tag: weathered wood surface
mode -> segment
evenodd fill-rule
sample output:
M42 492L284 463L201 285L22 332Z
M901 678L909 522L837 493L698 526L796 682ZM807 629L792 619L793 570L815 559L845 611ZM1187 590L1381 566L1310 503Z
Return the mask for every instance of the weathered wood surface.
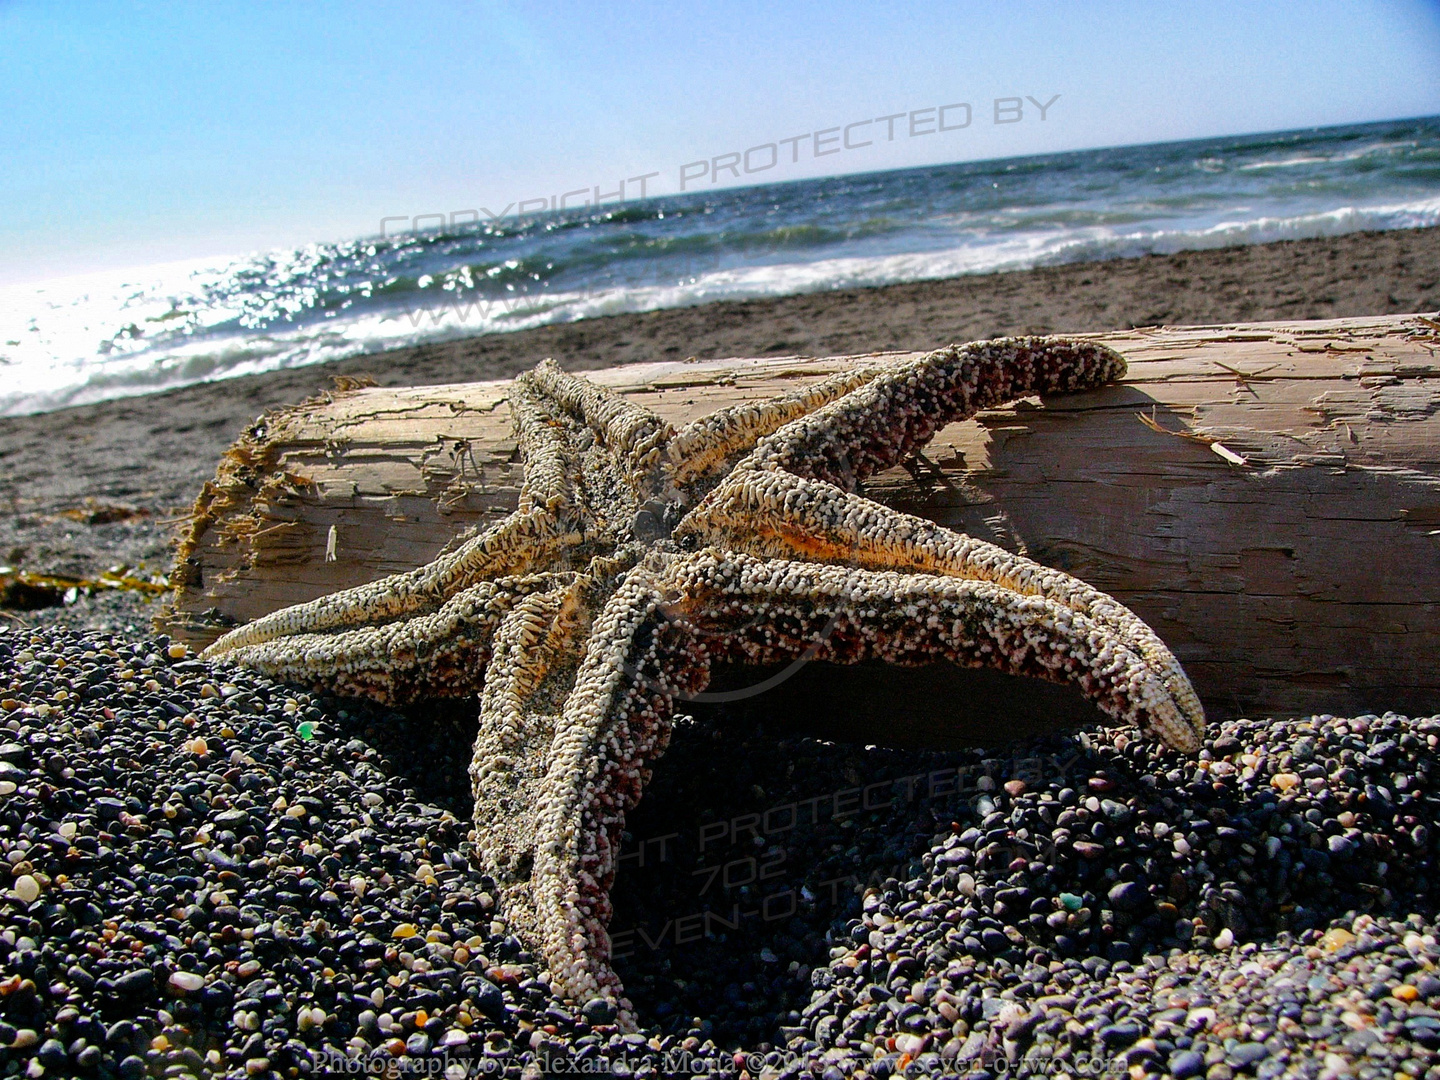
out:
M1155 627L1183 661L1212 715L1276 715L1373 710L1440 711L1440 325L1416 315L1301 323L1152 328L1094 335L1125 353L1131 368L1125 383L1079 396L1020 402L945 429L916 469L891 471L867 483L869 496L1057 565L1119 597ZM222 625L423 563L468 527L494 521L514 508L522 475L502 382L392 389L349 389L265 418L235 446L197 504L197 518L176 565L180 589L165 628L196 645L214 639ZM861 358L726 360L638 365L587 374L677 423L734 402L759 399L827 375ZM333 528L335 559L325 559Z

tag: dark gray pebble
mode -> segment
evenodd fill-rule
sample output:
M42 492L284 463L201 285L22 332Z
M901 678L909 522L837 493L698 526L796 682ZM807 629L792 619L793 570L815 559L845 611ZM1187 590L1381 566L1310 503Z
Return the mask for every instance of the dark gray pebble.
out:
M1168 1063L1169 1071L1176 1080L1185 1080L1202 1075L1206 1069L1205 1056L1194 1050L1177 1050L1170 1058Z

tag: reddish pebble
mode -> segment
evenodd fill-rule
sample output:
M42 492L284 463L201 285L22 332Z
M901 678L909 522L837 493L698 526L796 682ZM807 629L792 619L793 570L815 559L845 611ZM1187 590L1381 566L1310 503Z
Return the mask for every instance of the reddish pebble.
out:
M1004 791L1013 797L1017 797L1023 794L1027 790L1027 786L1023 780L1010 780L1004 784Z
M1099 793L1107 792L1113 789L1114 783L1109 779L1102 777L1093 777L1088 780L1088 786L1091 791Z

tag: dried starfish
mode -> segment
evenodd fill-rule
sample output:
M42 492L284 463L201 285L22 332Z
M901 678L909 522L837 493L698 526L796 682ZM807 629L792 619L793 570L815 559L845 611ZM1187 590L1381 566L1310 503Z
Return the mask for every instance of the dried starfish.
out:
M851 370L770 402L724 409L681 428L546 361L516 380L510 397L526 471L519 508L507 519L418 569L276 612L226 634L207 650L280 678L389 702L481 692L480 728L470 769L481 863L500 885L509 924L545 959L555 991L580 1003L603 996L625 1024L634 1020L610 962L609 899L624 821L667 743L674 706L706 687L712 662L776 663L807 657L846 663L873 657L908 666L941 659L1074 684L1106 713L1187 752L1198 748L1204 720L1200 703L1177 661L1150 628L1113 598L1054 569L865 499L854 490L867 476L909 458L950 422L1021 396L1092 389L1124 374L1124 359L1099 343L1023 337L950 347L909 362Z

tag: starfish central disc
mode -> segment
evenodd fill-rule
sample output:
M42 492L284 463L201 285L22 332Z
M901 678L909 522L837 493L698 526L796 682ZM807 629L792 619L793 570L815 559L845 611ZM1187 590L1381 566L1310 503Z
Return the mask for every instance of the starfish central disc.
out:
M624 824L667 743L675 706L707 685L712 661L782 662L815 657L844 663L874 658L903 663L945 660L1073 684L1104 712L1186 752L1198 749L1204 724L1202 707L1179 664L1153 631L1115 599L1059 571L864 498L857 489L867 477L916 453L947 424L1023 396L1095 389L1124 375L1124 359L1104 345L1056 338L1010 338L950 347L904 363L857 368L775 400L721 410L681 428L546 361L517 380L509 397L526 471L520 506L511 516L423 567L270 614L227 634L206 650L278 678L396 704L425 697L481 694L480 726L470 770L481 864L502 890L506 919L548 965L555 991L580 1003L604 996L627 1025L634 1020L610 961L610 898Z

